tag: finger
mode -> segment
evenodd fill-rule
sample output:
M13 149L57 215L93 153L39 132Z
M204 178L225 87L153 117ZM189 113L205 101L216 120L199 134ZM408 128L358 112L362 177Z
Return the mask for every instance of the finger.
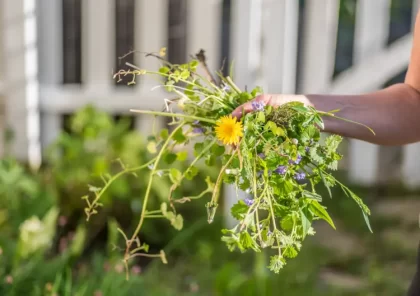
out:
M240 119L243 115L252 111L252 103L250 102L248 102L238 107L232 112L232 116L238 118L236 119Z

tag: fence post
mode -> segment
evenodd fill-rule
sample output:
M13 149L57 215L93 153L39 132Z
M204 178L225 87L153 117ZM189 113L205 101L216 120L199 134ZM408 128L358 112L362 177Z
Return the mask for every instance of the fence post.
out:
M42 111L43 94L42 89L46 87L55 89L61 86L63 77L63 55L62 36L63 32L62 13L62 1L52 0L44 0L38 2L38 14L39 20L38 24L39 40L39 76L41 92L40 100L41 110L41 144L43 152L51 144L55 141L60 133L62 125L62 117L60 113L51 111Z
M115 13L114 1L110 0L82 0L82 82L85 86L87 90L93 90L97 93L99 91L104 94L110 91L112 84L112 77L114 69L115 42L113 36L115 36Z
M187 55L195 55L202 48L205 52L208 66L214 77L215 76L214 72L220 69L220 65L221 34L222 12L222 0L208 0L204 1L188 0L187 5L188 9L187 16L187 26L188 30L187 39ZM201 68L200 73L204 74Z
M14 138L11 144L11 154L22 160L28 161L31 166L35 168L39 167L41 160L39 133L39 112L38 108L39 100L37 51L37 35L36 0L3 0L3 6L0 12L3 14L4 36L3 40L5 65L4 69L7 74L4 81L8 88L5 90L6 104L6 120L9 128L13 130L14 134Z
M357 4L355 32L354 53L354 64L362 63L382 50L386 44L388 36L388 27L390 15L390 0L379 0L375 1L365 0L359 0ZM365 185L371 185L378 181L378 168L379 146L365 142L356 140L351 140L349 144L349 177L352 182ZM364 91L370 91L378 89L381 85L372 85L370 89Z
M296 90L296 74L298 35L299 9L299 5L298 1L292 0L266 0L264 3L264 9L263 13L264 17L262 30L264 46L262 56L263 60L264 92L274 93L293 94Z
M156 0L152 1L146 0L136 0L135 7L135 51L141 52L135 55L135 63L137 67L155 71L159 69L160 63L157 59L150 57L146 58L144 52L157 52L159 49L167 46L168 26L167 11L168 13L168 0ZM139 97L139 106L141 106L141 100L146 100L148 94L156 82L151 76L141 76L137 84L136 91ZM153 117L146 115L136 115L136 130L142 133L149 133L153 123ZM164 119L160 118L156 118L156 123L155 127L157 131L164 126ZM162 108L164 105L164 101L162 97ZM162 88L156 91L163 92ZM136 108L136 106L131 107Z
M331 83L334 69L334 58L335 54L338 25L339 9L339 1L333 0L319 0L317 1L306 1L305 8L305 15L303 39L303 56L302 79L300 87L303 93L319 93L325 91Z

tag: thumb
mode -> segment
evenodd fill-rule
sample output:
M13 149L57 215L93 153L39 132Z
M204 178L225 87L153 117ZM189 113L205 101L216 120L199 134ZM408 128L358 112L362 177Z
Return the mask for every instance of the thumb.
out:
M248 102L238 107L232 112L232 116L237 118L238 119L239 119L244 115L249 112L252 111L252 106L251 102Z

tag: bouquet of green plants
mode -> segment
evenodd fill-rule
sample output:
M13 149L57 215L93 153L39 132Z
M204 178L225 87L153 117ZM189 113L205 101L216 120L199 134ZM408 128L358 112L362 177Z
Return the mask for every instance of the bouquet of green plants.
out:
M114 176L105 176L103 188L95 187L93 199L86 196L88 218L98 210L101 196L113 181L123 174L136 172L142 169L150 171L148 184L138 225L130 239L121 231L126 241L124 262L135 256L159 257L166 263L165 253L149 254L147 244L140 242L138 235L146 218L165 218L179 231L184 223L182 217L177 211L177 205L199 198L207 199L208 223L212 222L217 212L222 184L233 184L237 188L248 193L251 198L239 199L231 209L231 214L238 221L232 229L222 229L222 239L230 250L238 249L243 252L249 250L259 252L265 248L276 249L275 255L271 256L269 269L277 273L286 263L288 258L297 257L306 236L315 234L312 222L321 218L335 228L334 224L322 202L322 198L316 190L318 184L323 184L331 195L330 187L339 186L346 195L358 204L369 228L368 218L370 211L361 199L335 178L331 172L337 169L338 161L343 157L336 151L342 139L336 135L328 136L324 141L320 141L320 132L323 128L323 116L331 116L339 120L347 120L334 115L337 110L330 112L322 112L294 101L279 107L268 106L261 101L252 101L253 111L245 114L239 119L230 115L237 107L252 100L263 91L258 87L249 92L239 89L230 77L217 73L217 81L207 67L204 52L200 52L186 64L172 64L164 59L165 49L157 53L146 54L161 61L161 68L156 71L145 70L129 64L131 70L120 70L114 78L131 75L135 84L136 76L149 75L156 78L160 86L176 96L172 100L165 99L165 108L161 112L144 110L131 110L132 112L172 118L170 132L166 128L149 137L148 150L156 155L151 161L139 167L130 167L124 164L121 172ZM215 180L207 179L208 188L198 196L174 198L173 193L186 180L193 180L197 173L196 165L201 161L210 167L218 161L222 164L220 172ZM149 196L152 183L155 178L169 178L172 184L167 201L158 208L148 209ZM169 166L176 161L188 161L193 157L185 172ZM200 75L197 70L200 65L207 75Z

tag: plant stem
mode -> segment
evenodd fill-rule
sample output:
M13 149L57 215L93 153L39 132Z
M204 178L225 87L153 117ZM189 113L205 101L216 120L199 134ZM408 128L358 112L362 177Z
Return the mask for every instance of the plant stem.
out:
M178 113L171 113L155 111L143 110L130 109L130 112L138 113L143 114L147 114L160 116L175 117L185 118L189 119L198 120L203 122L207 122L212 124L216 124L216 121L214 120L196 116L189 115Z
M143 202L143 205L139 223L138 223L137 227L134 232L130 241L127 245L127 248L126 253L128 253L132 243L138 235L144 221L146 212L147 205L153 181L154 174L156 173L157 167L163 154L165 151L170 141L177 131L181 129L183 126L183 124L180 124L179 126L174 129L165 142L162 147L157 157L156 158L155 164L150 175L148 184Z
M361 123L357 122L341 117L337 116L334 114L317 110L316 112L322 115L331 117L336 118L343 121L355 124L360 125L366 128L374 135L376 135L374 131L366 125Z
M236 84L232 81L231 77L227 76L229 77L226 77L226 79L231 88L236 91L239 94L243 92L236 86Z
M136 167L128 169L126 169L114 175L106 184L102 189L96 196L95 198L89 206L91 209L96 205L100 198L103 194L114 181L123 175L127 173L129 173L145 168L151 164L157 159L155 158L153 158L153 159L146 163L146 164Z

